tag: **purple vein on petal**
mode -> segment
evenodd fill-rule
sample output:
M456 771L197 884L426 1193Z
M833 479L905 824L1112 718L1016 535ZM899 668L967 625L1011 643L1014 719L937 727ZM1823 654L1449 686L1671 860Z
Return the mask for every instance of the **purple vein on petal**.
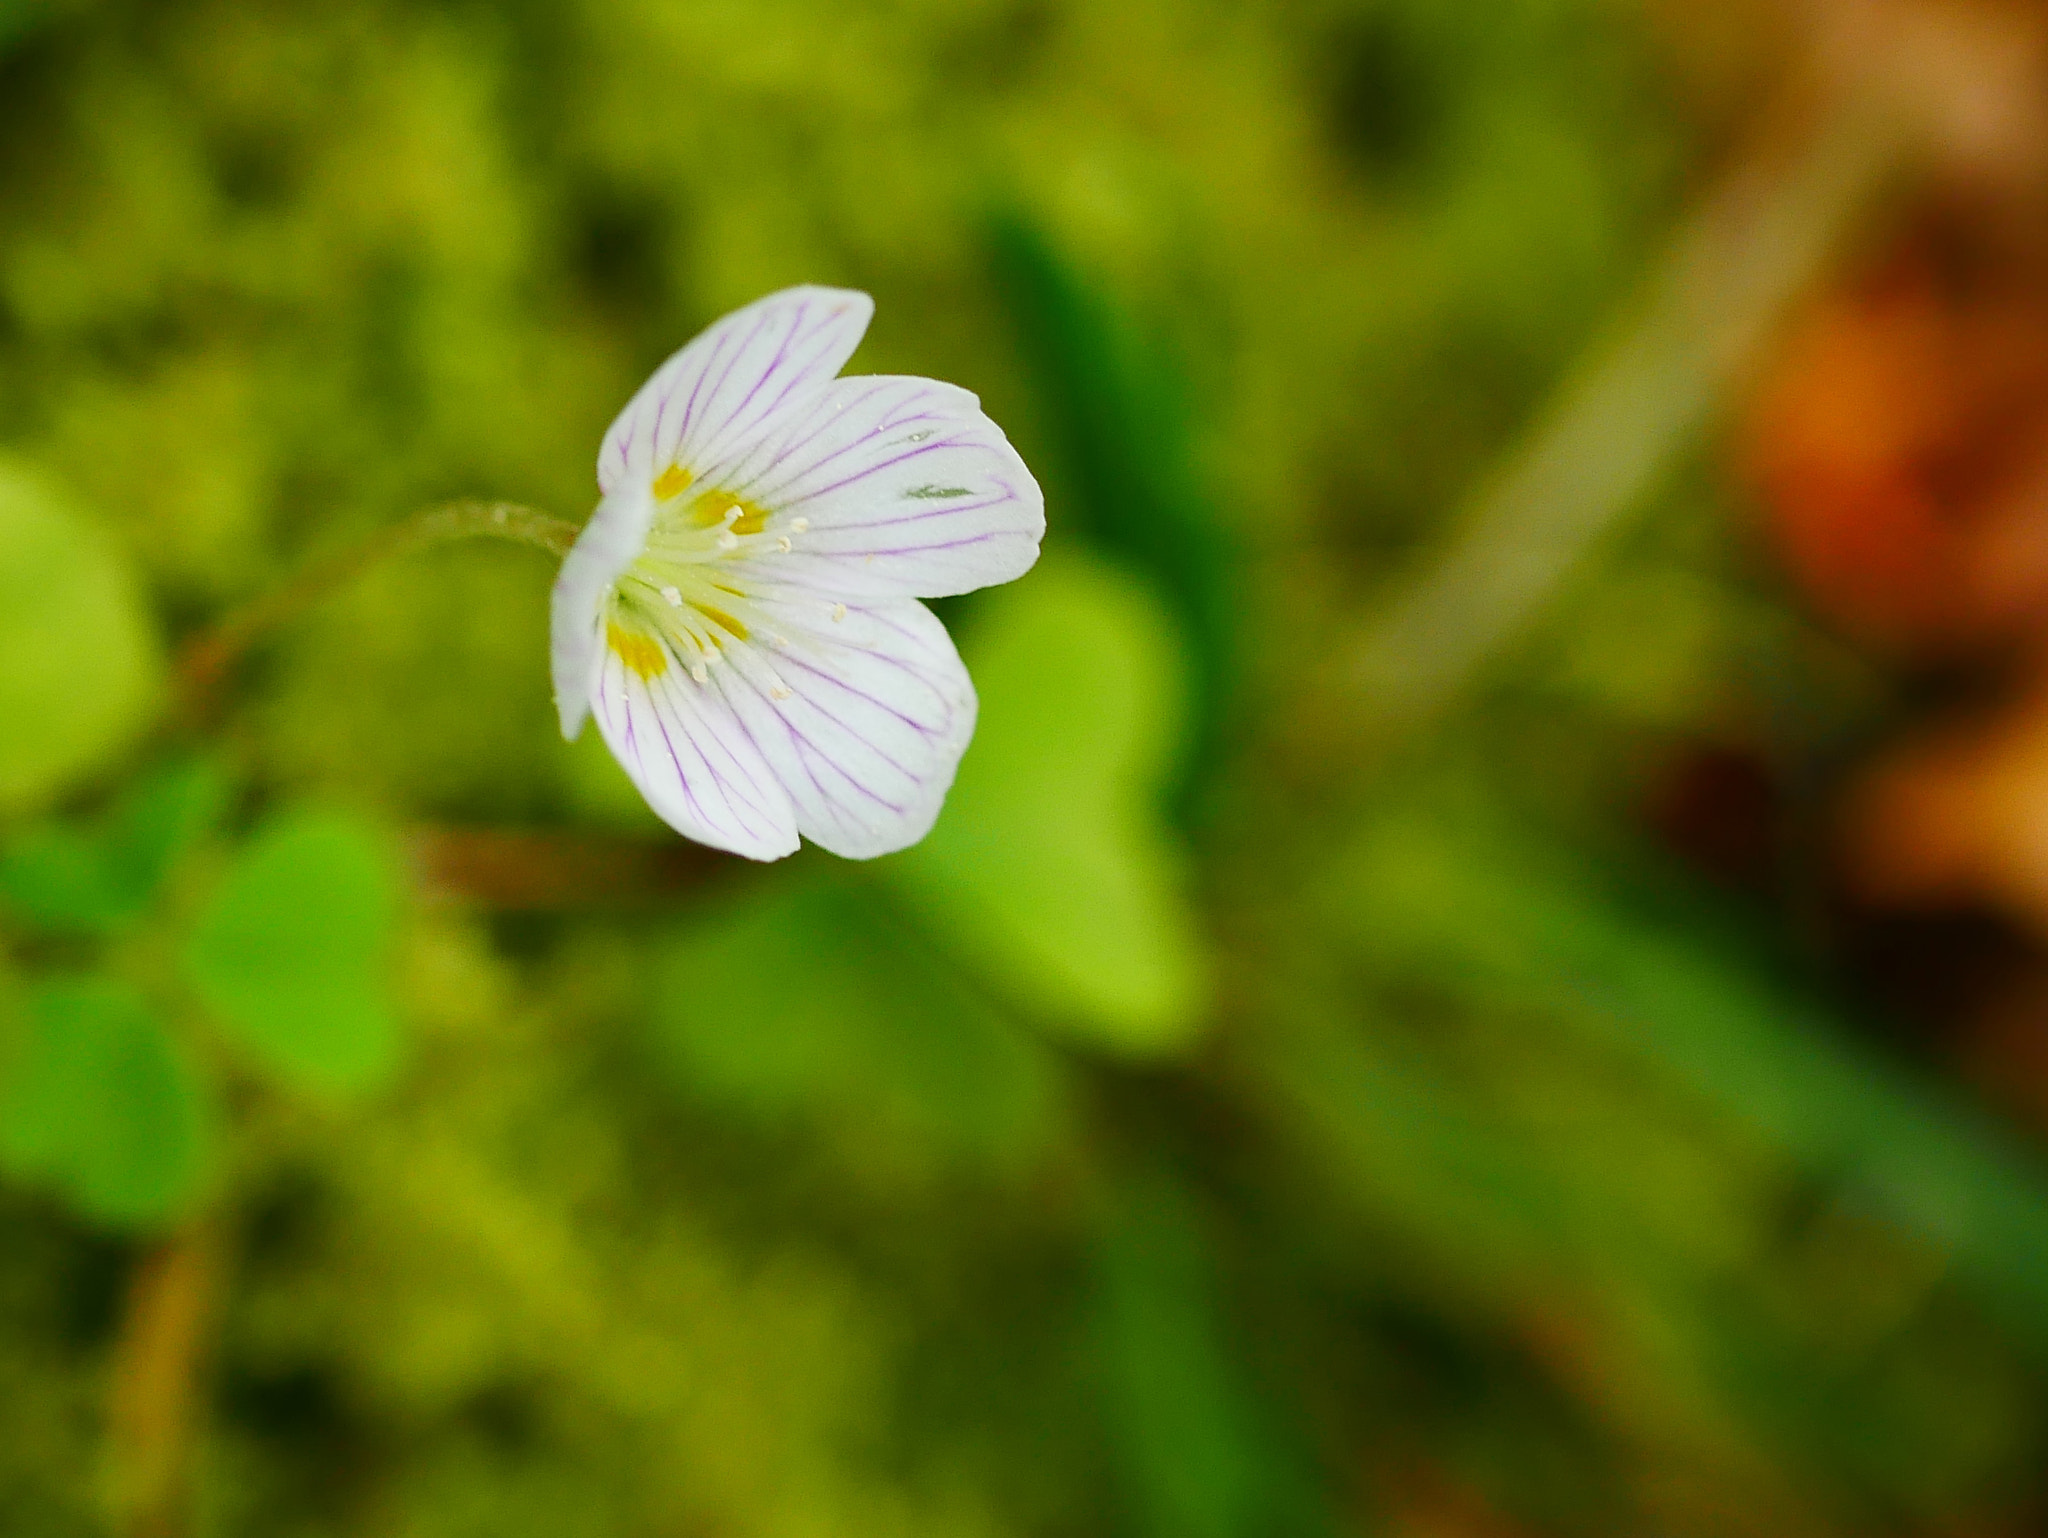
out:
M833 484L807 492L782 504L785 508L798 506L822 496L827 496L863 479L941 449L978 446L969 441L948 438L922 443L902 454L888 460L865 467Z

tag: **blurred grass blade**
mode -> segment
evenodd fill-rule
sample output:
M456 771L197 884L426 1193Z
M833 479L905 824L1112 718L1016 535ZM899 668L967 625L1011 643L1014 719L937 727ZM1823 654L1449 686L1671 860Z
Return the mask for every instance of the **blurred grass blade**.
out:
M1902 157L1908 130L1862 94L1846 93L1792 151L1744 164L1683 228L1632 314L1588 357L1520 447L1481 489L1449 545L1343 651L1338 693L1371 716L1375 736L1424 725L1473 681L1485 663L1537 613L1590 548L1639 505L1757 357L1793 300L1816 280L1852 224ZM1312 703L1318 719L1329 719L1333 702L1324 694Z
M191 982L230 1039L266 1071L292 1087L329 1094L368 1090L388 1078L397 1065L401 1042L388 974L395 935L398 879L392 858L374 828L340 813L302 812L266 824L242 851L198 921L185 955Z
M1459 818L1459 832L1425 818L1389 820L1370 838L1357 870L1364 883L1360 943L1384 951L1410 949L1414 960L1442 975L1548 1002L1559 1018L1629 1052L1736 1122L1762 1132L1821 1182L1844 1184L1874 1207L1946 1251L2020 1332L2048 1351L2048 1170L1982 1117L1861 1047L1816 1003L1776 981L1760 959L1725 939L1698 913L1668 924L1620 901L1570 856L1499 827Z
M1107 1410L1143 1530L1160 1538L1235 1538L1278 1530L1265 1507L1278 1482L1265 1464L1259 1420L1228 1349L1230 1334L1221 1316L1214 1261L1192 1200L1176 1182L1156 1174L1122 1188L1098 1244L1096 1332Z
M1055 433L1053 524L1071 518L1087 539L1153 580L1186 633L1194 672L1193 714L1184 756L1174 764L1174 785L1185 787L1210 766L1232 695L1236 674L1239 565L1197 458L1187 379L1160 348L1145 346L1131 320L1059 255L1041 231L1019 214L995 219L990 235L1000 284L1013 316L1042 410Z
M29 998L30 1037L0 1102L0 1166L56 1187L89 1219L116 1227L149 1227L168 1223L187 1210L196 1196L205 1168L212 1116L191 1065L132 987L109 978L84 977L42 984Z

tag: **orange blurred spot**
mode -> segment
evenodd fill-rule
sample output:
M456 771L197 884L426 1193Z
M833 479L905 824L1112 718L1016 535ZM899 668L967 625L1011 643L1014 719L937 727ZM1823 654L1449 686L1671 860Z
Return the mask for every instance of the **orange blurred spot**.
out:
M1876 282L1824 302L1794 333L1755 398L1742 434L1743 460L1766 505L1770 534L1790 573L1821 612L1856 637L1912 651L1980 644L2034 623L2048 608L2048 290L2026 273L1943 274L1930 256L1913 251Z

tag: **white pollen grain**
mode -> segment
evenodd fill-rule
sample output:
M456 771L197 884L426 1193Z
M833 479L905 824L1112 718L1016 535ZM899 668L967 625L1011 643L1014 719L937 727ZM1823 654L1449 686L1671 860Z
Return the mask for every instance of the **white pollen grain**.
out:
M683 598L678 587L671 585L660 588L660 596L672 607L681 607L683 603Z
M843 621L847 613L847 607L843 602L834 605L831 615L832 621L837 622Z
M708 669L705 663L700 660L691 667L691 675L696 682L700 684L706 683L708 679Z
M808 531L810 527L810 522L808 518L800 517L792 521L790 527L795 534L802 534Z
M778 549L783 553L790 553L793 547L791 538L787 536L778 536L777 541Z

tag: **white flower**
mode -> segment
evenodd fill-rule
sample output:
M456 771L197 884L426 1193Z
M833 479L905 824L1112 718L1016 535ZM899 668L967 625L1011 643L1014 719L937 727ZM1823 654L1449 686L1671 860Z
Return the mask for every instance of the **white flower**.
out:
M1035 562L1044 525L1042 495L1030 472L969 391L910 376L835 377L866 331L873 301L858 292L804 286L769 296L719 321L667 360L607 431L597 468L602 499L563 565L552 596L552 674L564 734L573 739L592 712L606 743L656 812L685 836L759 860L791 854L803 835L838 855L867 859L917 842L932 825L975 725L976 694L943 625L918 601L1015 579Z

